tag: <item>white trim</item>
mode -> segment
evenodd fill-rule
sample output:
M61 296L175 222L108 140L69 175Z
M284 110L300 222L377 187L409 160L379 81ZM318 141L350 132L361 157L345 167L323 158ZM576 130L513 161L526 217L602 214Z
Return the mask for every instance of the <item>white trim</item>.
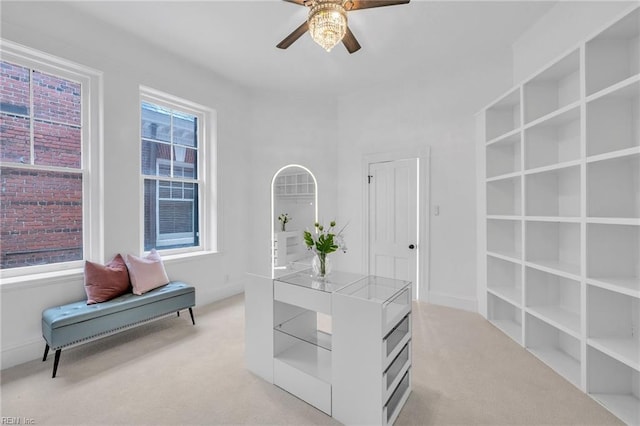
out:
M74 270L80 266L84 260L103 261L104 250L103 245L104 226L103 197L102 189L104 178L102 155L104 147L103 138L103 73L95 69L0 38L0 46L3 61L15 62L19 65L46 72L79 83L82 89L82 111L81 134L82 140L82 166L73 172L82 174L83 196L82 204L83 214L83 259L75 261L15 268L0 270L0 278L26 277L54 272ZM70 170L53 166L45 168L49 170Z
M478 312L477 305L478 305L478 301L474 299L468 299L444 294L440 293L430 293L429 298L430 299L428 303L440 305L463 310L471 312L476 313Z
M363 221L362 233L363 237L363 255L362 264L365 271L369 274L369 192L368 181L364 177L368 176L369 165L374 163L407 159L416 159L418 167L418 182L417 191L418 195L417 206L417 233L418 239L417 244L417 291L416 298L421 301L429 302L430 276L430 145L422 149L412 149L388 152L365 154L362 160Z

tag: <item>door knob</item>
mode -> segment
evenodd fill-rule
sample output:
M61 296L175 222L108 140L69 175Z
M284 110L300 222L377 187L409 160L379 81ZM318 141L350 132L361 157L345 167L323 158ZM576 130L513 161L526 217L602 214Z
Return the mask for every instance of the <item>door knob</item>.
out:
M415 247L415 245L414 244L410 244L408 248L410 249L414 249Z

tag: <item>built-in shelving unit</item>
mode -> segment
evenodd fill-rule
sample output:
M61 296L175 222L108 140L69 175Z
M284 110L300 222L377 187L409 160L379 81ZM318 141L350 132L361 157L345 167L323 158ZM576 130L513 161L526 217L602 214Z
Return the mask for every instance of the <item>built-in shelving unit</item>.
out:
M500 98L484 110L481 143L486 147L479 170L484 170L485 199L480 214L481 243L486 249L480 256L480 270L485 271L486 316L489 321L577 387L590 395L626 423L640 425L640 14L640 8L636 6L606 27Z

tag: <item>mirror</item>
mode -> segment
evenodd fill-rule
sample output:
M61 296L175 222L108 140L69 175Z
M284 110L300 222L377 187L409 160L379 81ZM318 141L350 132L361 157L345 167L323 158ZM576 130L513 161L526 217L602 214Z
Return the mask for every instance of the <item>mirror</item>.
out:
M271 192L272 251L272 269L275 277L276 271L288 271L298 266L309 267L313 255L307 248L304 242L303 235L304 229L311 229L317 220L317 183L315 177L306 167L299 165L288 165L277 171L272 180Z

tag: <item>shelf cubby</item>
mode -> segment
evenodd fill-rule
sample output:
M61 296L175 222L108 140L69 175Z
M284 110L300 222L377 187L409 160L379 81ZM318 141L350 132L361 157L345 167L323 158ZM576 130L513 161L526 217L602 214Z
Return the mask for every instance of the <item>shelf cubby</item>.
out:
M556 271L565 272L574 275L580 275L580 246L581 242L580 225L576 223L527 221L525 226L526 244L526 260L537 265Z
M539 74L524 85L524 108L525 124L554 112L580 99L580 58L579 51L576 50L544 71Z
M587 299L587 332L588 343L603 352L630 366L635 369L640 369L640 299L630 296L594 286L588 286Z
M589 346L587 352L587 393L627 424L632 425L640 425L640 372Z
M525 204L525 214L528 216L545 216L576 217L580 217L580 187L581 183L580 174L580 165L571 167L530 174L525 176L525 191L526 195Z
M580 146L581 132L580 108L576 107L554 117L530 127L525 130L524 138L525 144L525 169L531 169L552 165L579 159L581 155Z
M587 163L587 217L632 218L640 218L640 154L627 156Z
M488 318L490 322L514 340L520 344L522 344L522 310L512 304L501 298L490 293L487 295L488 311Z
M599 224L588 223L587 228L587 279L594 280L636 294L640 294L640 226L631 225Z
M521 215L521 177L513 177L509 178L487 182L487 214L492 215Z
M586 108L586 128L587 156L592 156L636 147L640 146L640 82L634 82L588 102Z
M521 170L521 133L518 132L488 145L486 149L486 177L490 178L511 173L518 172Z
M576 386L580 388L581 380L580 366L581 364L581 349L580 341L576 338L537 318L528 314L526 317L526 346L528 350L557 372Z
M593 94L639 73L640 73L640 9L636 8L630 13L586 43L585 62L586 90L588 95Z
M523 289L522 282L522 268L520 264L497 258L488 255L487 262L487 286L490 291L495 294L517 306L522 305L522 293Z
M521 109L520 102L520 94L519 90L514 90L505 96L486 110L486 140L489 141L506 134L520 127L520 113Z
M487 251L516 259L522 259L522 254L521 244L522 242L522 223L520 220L498 219L487 219Z
M571 333L576 336L580 336L581 326L581 291L580 282L536 269L527 266L525 272L526 294L526 305L529 311L553 325Z

